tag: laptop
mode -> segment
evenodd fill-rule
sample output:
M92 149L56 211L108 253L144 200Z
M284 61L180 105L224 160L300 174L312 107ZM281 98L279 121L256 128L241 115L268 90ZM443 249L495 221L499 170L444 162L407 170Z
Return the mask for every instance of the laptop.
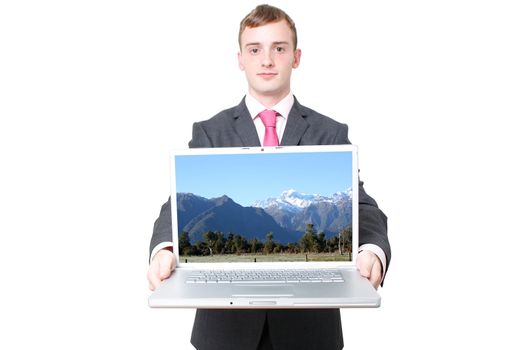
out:
M149 298L149 307L218 308L222 309L380 307L380 297L369 281L361 276L355 265L358 245L358 179L357 148L352 145L332 145L328 146L310 146L189 149L171 152L171 193L172 223L176 268L170 277L162 282Z

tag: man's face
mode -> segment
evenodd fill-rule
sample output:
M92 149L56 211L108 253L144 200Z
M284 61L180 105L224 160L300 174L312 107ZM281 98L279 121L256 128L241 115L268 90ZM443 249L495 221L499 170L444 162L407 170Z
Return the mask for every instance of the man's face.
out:
M290 81L292 69L298 67L300 60L301 50L294 50L293 43L293 34L286 21L283 20L278 22L268 24L254 28L248 27L241 33L241 51L238 55L239 67L245 72L249 86L250 93L255 97L270 97L278 99L284 98L290 92Z

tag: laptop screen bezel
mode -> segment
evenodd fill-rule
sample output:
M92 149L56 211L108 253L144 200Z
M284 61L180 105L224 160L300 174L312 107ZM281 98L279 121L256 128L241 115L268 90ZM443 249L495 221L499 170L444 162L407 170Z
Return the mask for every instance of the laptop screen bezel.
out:
M359 198L358 157L357 146L349 144L343 145L297 146L258 147L212 148L196 148L170 151L170 165L171 195L172 203L171 207L172 223L173 251L175 258L177 268L234 269L253 269L284 268L349 267L355 265L355 260L359 242L358 234L359 222ZM280 153L297 153L299 152L352 152L352 232L351 261L343 261L297 262L293 261L287 262L212 262L203 263L189 262L181 262L179 258L178 240L177 208L176 199L177 188L176 185L176 163L175 159L177 156L194 155L246 154L265 153L263 154Z

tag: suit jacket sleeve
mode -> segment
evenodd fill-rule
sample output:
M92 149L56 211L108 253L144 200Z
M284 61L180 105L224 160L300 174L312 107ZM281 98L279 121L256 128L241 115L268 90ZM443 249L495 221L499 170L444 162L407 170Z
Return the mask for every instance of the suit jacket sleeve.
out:
M161 210L159 216L154 224L153 232L150 243L149 256L150 254L149 261L151 261L151 254L154 248L159 244L165 242L173 242L172 233L172 229L171 206L171 196L167 202L162 205Z
M363 182L359 180L359 244L361 245L370 243L379 246L385 254L386 258L386 271L388 268L391 257L391 250L387 235L387 217L379 208L376 201L372 197L368 195L364 189Z

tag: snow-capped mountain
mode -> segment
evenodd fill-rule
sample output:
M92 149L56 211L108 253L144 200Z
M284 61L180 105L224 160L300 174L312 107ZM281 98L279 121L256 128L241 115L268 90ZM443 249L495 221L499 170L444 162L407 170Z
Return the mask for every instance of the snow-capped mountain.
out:
M253 207L259 207L264 209L272 207L277 207L282 210L294 211L295 212L303 210L313 204L316 204L324 202L329 203L337 203L341 201L351 201L352 195L352 190L350 188L345 191L334 193L331 197L323 196L316 194L308 194L300 193L294 189L290 189L282 192L280 196L276 198L275 197L257 201L252 204Z
M334 234L351 223L352 212L351 207L352 190L350 188L345 191L334 193L331 197L314 194L306 194L300 193L292 189L282 192L280 196L276 198L269 198L265 200L257 201L251 206L264 209L281 227L291 230L300 231L304 229L305 223L313 223L318 231L324 231L329 235Z

